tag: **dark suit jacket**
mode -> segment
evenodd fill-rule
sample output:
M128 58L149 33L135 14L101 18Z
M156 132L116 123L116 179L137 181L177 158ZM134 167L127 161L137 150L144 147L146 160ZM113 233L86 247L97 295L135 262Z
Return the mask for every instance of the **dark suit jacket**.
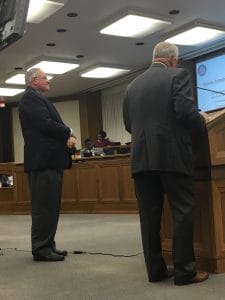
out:
M28 86L19 104L19 115L24 141L24 168L27 173L32 170L47 169L63 169L71 167L71 158L70 151L66 144L67 139L70 137L70 128L65 125L53 104L45 97L37 91L29 87Z
M178 172L190 175L192 174L192 142L190 132L192 129L199 133L205 130L205 124L204 119L199 113L193 102L190 78L188 73L185 69L177 68L166 68L163 64L155 63L145 72L136 78L127 88L123 105L123 114L126 130L132 134L131 148L132 170L132 174L154 170Z

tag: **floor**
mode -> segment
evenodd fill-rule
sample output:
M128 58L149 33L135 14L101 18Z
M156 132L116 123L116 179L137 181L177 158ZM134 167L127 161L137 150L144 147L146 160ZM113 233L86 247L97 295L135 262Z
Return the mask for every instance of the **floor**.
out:
M157 283L149 283L147 280L141 244L138 215L96 215L78 214L68 215L60 215L60 220L56 238L58 249L68 249L69 254L64 262L33 262L30 250L30 215L0 215L0 299L5 300L75 300L141 300L154 299L167 300L185 299L195 300L204 299L225 300L225 274L211 274L208 280L202 283L185 286L175 286L172 279ZM74 251L82 251L82 254L74 254Z

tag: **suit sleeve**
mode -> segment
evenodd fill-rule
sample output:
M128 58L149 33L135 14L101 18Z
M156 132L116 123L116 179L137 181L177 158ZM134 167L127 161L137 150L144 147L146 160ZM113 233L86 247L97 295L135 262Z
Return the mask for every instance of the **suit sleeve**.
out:
M43 135L47 135L49 137L66 141L70 135L70 128L63 124L61 120L54 119L51 114L50 110L45 100L40 97L34 93L30 96L26 97L19 107L19 111L23 118L27 119L27 120L32 127L38 131L42 132Z
M193 101L192 85L189 73L184 69L179 69L179 72L175 76L173 82L173 94L172 96L174 105L174 109L177 119L181 121L187 128L199 130L201 132L205 131L206 127L204 118L199 112Z
M127 130L130 134L131 132L130 120L127 106L128 96L128 92L126 91L123 103L123 119L126 131Z

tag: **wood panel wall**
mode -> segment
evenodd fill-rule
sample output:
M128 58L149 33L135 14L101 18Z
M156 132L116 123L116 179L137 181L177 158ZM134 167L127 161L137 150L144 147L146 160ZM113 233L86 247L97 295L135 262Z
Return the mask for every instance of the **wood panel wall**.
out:
M0 108L0 163L9 162L14 161L13 144L13 138L11 110L12 109L8 106L4 107L6 108Z
M86 138L90 138L93 140L97 139L96 138L96 134L101 130L103 126L102 119L102 112L101 97L101 93L102 92L98 91L97 92L86 94L79 97L80 122L81 134L81 144L84 145L84 141Z

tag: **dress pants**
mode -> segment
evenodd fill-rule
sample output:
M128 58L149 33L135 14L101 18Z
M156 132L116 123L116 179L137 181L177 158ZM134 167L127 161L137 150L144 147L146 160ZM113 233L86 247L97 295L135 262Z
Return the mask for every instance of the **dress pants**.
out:
M193 177L182 174L170 172L151 171L135 175L134 179L136 194L138 202L140 217L142 239L145 261L149 280L159 280L167 268L166 264L162 255L162 251L160 233L161 219L164 201L164 194L166 194L172 211L173 223L173 232L172 251L174 267L174 281L185 282L192 278L196 273L193 240L194 223L196 203L193 186Z
M61 203L62 182L63 176L63 170L59 169L44 169L42 170L35 170L28 173L28 178L31 194L32 222L31 234L32 248L32 254L34 255L38 254L45 255L55 244L54 240L56 232L58 222Z

